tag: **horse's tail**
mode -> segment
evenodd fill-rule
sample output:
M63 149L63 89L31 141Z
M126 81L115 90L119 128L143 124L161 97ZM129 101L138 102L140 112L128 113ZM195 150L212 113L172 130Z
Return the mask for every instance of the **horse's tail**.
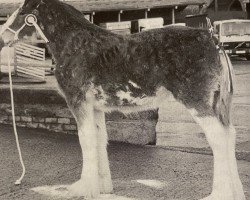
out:
M220 50L219 55L220 59L220 63L222 66L222 70L219 90L215 96L216 97L214 103L214 109L219 119L224 126L229 126L231 123L231 110L232 98L234 90L234 84L233 86L234 80L234 73L232 64L227 54L222 50Z

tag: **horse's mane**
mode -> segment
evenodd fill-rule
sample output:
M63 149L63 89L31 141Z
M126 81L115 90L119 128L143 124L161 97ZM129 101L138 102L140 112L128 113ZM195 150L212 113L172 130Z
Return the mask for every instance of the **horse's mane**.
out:
M83 27L100 32L100 31L105 34L114 34L104 29L102 29L98 26L90 22L85 18L83 13L78 10L74 7L70 5L65 3L58 0L47 0L48 4L51 4L53 7L53 9L57 10L69 19L74 23L80 25L80 27Z
M82 13L78 10L72 6L68 4L64 3L64 4L60 2L63 8L66 12L67 13L76 21L80 23L84 22L82 21L87 22L87 20L85 18L83 13Z

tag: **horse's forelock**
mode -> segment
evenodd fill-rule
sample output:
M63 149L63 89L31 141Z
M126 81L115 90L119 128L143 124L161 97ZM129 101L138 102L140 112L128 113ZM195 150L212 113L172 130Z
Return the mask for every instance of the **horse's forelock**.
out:
M26 5L37 3L41 1L42 0L24 0L23 6L28 6Z
M28 7L32 9L36 8L39 4L44 3L45 3L46 0L24 0L24 2L22 6L24 8ZM52 1L54 0L49 0Z

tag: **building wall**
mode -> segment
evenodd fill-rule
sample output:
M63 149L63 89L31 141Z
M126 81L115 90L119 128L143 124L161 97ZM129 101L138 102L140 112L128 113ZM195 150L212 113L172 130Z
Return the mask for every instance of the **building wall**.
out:
M173 23L172 22L172 8L161 8L157 9L151 9L148 13L148 18L152 18L161 17L164 19L164 23L165 25ZM118 20L118 12L114 11L112 12L99 12L94 15L94 23L98 25L98 24L108 22L117 22ZM145 17L145 10L136 10L132 11L124 11L121 15L121 21L129 21L146 18ZM176 23L184 22L185 20L185 15L190 14L198 14L199 12L199 6L194 6L193 5L194 9L185 11L184 13L184 9L186 7L178 7L175 11L176 19Z
M221 20L234 19L243 19L247 18L247 15L245 9L245 2L244 4L243 0L216 0L218 1L212 0L208 0L205 9L202 11L208 13L208 17L213 21ZM217 5L216 7L216 3L217 1Z

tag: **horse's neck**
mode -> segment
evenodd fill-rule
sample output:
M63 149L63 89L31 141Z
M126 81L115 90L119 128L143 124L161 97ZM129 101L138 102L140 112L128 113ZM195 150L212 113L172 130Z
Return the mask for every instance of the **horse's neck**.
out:
M53 54L53 55L57 60L65 57L65 54L70 54L79 49L80 48L90 48L84 45L86 44L84 41L88 40L88 43L95 43L97 39L95 37L91 37L94 33L84 29L79 29L75 27L71 27L68 31L62 30L58 30L53 34L49 36L49 44L48 44Z
M61 19L57 19L57 23L53 24L48 23L44 22L42 25L47 36L49 41L50 41L48 45L51 50L51 52L58 63L62 62L63 58L67 57L71 54L75 53L78 49L85 50L90 49L89 45L93 46L97 43L103 45L108 44L110 37L115 37L114 35L90 23L86 20L82 20L82 23L76 22L70 22L65 19L59 18Z

